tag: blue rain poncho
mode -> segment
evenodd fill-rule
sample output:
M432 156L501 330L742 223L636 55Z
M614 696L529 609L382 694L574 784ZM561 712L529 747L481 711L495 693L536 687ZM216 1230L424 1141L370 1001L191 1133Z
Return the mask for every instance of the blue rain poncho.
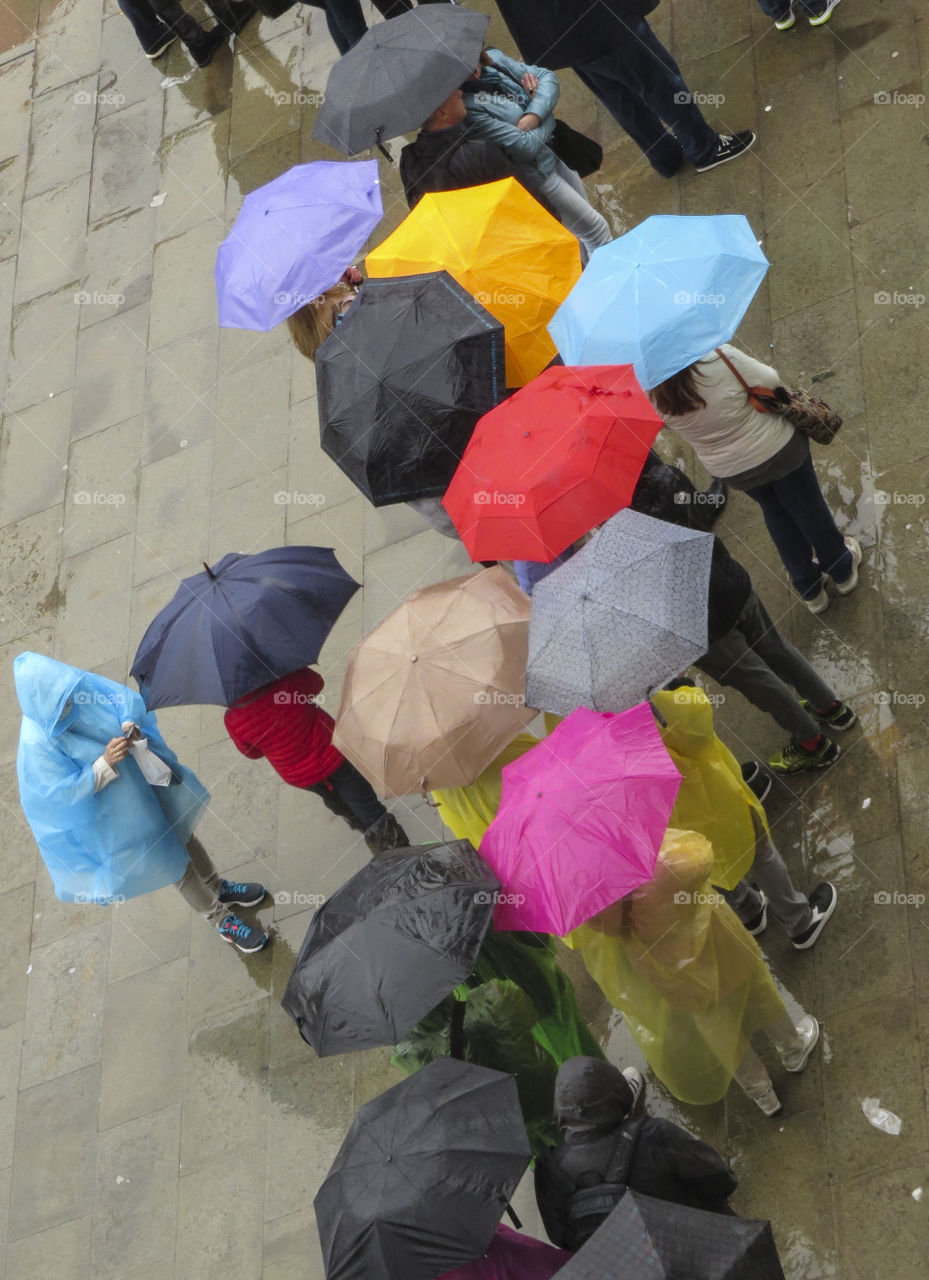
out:
M185 846L210 796L191 770L181 765L158 731L155 714L147 711L140 696L125 686L28 651L14 661L14 680L23 716L17 762L22 806L53 882L56 895L61 901L108 903L144 894L180 880L189 864ZM150 748L181 778L180 784L155 788L146 782L130 754L118 766L119 776L95 794L93 764L127 719L137 723Z

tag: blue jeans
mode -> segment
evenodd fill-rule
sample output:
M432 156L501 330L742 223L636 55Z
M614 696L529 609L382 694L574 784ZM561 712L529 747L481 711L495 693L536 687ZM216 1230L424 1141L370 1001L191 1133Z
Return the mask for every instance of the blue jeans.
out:
M791 6L791 0L758 0L760 7L764 13L775 21L786 18L791 7L810 16L815 16L823 11L825 5L814 0L794 0Z
M171 32L169 27L155 12L147 0L118 0L119 7L131 24L143 50L148 52L160 46Z
M698 107L694 103L676 63L643 19L629 25L624 43L598 59L574 68L575 72L640 147L656 170L663 176L671 176L680 166L681 149L694 166L704 163L714 155L720 135L707 124ZM665 123L673 130L674 138L666 131Z
M797 591L805 599L813 599L822 588L824 572L840 583L848 580L853 570L853 560L822 494L809 454L803 464L781 479L744 491L760 505L768 531ZM814 563L814 552L818 563Z
M360 0L325 0L325 12L328 29L340 54L343 55L365 35L368 29L361 7Z

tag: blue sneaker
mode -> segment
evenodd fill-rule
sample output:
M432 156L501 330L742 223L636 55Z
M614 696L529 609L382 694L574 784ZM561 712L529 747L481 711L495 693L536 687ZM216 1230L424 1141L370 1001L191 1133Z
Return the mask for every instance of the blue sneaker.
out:
M225 941L232 944L242 953L249 954L262 950L269 943L269 937L263 930L256 926L250 926L234 915L230 914L225 917L217 927L220 936Z
M232 882L222 878L219 883L218 901L224 905L239 905L245 907L252 907L257 905L266 897L266 890L263 885L252 882Z

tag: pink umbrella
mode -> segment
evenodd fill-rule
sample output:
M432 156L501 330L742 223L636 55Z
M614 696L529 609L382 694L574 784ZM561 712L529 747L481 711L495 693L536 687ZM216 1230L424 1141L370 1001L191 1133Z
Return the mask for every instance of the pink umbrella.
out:
M504 886L493 918L498 929L522 929L563 935L652 878L657 857L681 779L660 737L650 705L644 702L621 714L603 714L579 707L541 743L503 769L499 811L483 837L480 852Z
M497 1229L486 1254L483 1258L442 1274L437 1280L549 1280L572 1258L570 1253L501 1225Z

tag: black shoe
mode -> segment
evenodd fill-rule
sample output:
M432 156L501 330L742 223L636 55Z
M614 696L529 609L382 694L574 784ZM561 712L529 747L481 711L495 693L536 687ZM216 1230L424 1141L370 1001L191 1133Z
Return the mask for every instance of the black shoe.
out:
M165 52L175 41L178 37L170 31L165 31L164 35L149 48L143 50L147 59L155 59Z
M751 148L756 140L756 135L750 129L732 134L720 134L715 153L708 161L695 167L698 173L706 172L742 154Z
M845 703L837 699L829 708L819 711L815 710L806 699L800 698L800 703L810 714L822 722L839 731L845 731L851 729L857 722L857 714Z
M266 896L266 889L261 884L253 882L232 882L222 878L219 883L218 901L224 905L237 905L245 907L257 906Z
M740 765L743 780L750 788L755 795L759 802L763 804L770 792L773 784L771 777L763 770L759 762L751 761Z
M766 930L767 924L768 898L760 888L758 892L761 904L760 910L755 917L744 923L744 927L751 935L756 937L761 935Z
M187 42L188 51L199 68L204 68L209 65L219 48L226 43L229 37L229 33L222 25L218 25L209 31L205 31L194 40Z
M269 937L263 930L256 926L250 926L234 915L230 914L223 919L217 927L219 933L223 940L234 945L241 953L250 954L261 950L269 943Z
M800 950L809 949L815 944L822 930L834 912L837 902L837 891L831 883L825 882L817 886L808 898L813 914L812 924L804 931L790 939L794 948Z
M372 854L384 853L397 848L409 847L410 842L406 833L391 813L387 812L365 832L364 839L367 846Z

